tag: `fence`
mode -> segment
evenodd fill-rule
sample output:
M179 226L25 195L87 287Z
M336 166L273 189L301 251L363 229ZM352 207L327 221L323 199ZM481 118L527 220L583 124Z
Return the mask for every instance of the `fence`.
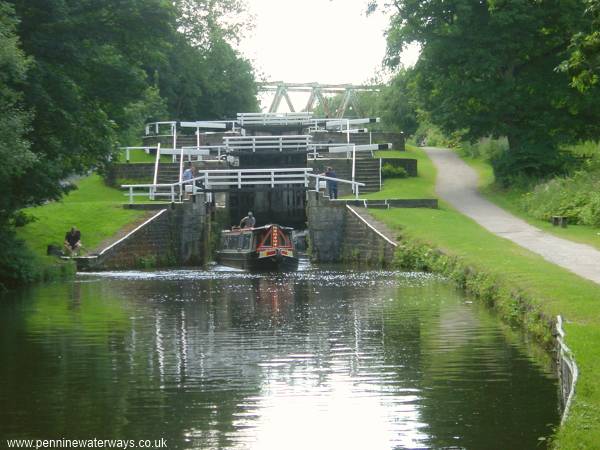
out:
M252 169L230 170L209 170L200 172L200 175L192 179L168 184L160 184L155 181L151 184L138 184L122 185L121 187L128 190L129 204L134 203L134 196L146 196L153 201L157 197L167 197L173 203L177 199L181 201L184 191L193 194L199 191L210 191L220 189L240 189L247 186L265 186L273 188L279 185L301 185L308 189L313 181L315 190L320 191L320 181L325 180L350 184L357 199L359 195L359 188L366 184L348 180L312 174L312 168L286 168L282 169Z

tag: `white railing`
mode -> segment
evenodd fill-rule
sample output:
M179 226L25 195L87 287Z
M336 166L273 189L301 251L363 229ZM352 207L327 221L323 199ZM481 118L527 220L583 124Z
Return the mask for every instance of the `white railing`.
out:
M297 126L295 125L303 126L306 122L312 118L312 113L308 112L301 112L297 113L237 113L237 121L240 127L249 126L285 126L290 125Z
M285 135L281 136L238 136L224 137L224 141L228 151L240 151L255 152L258 150L273 150L281 152L288 150L307 150L312 138L310 135Z
M151 184L121 185L130 191L127 195L131 204L134 196L147 196L151 199L162 196L169 197L173 202L177 196L181 197L183 188L187 183L193 187L187 190L194 193L200 190L212 190L220 188L235 188L240 189L246 186L265 185L273 188L277 185L297 184L309 187L309 180L307 175L311 172L313 168L283 168L279 169L247 169L233 170L229 169L219 170L209 170L198 172L200 174L192 179L173 183L164 183L160 184L155 182ZM137 189L141 189L148 192L133 192ZM203 188L198 188L196 184L201 184Z
M160 122L154 122L146 124L145 129L145 136L151 135L158 136L173 136L173 133L177 125L177 121L164 121ZM161 129L163 129L168 126L169 130L168 134L161 134Z
M308 177L315 178L316 187L315 191L320 192L320 181L330 181L342 183L351 184L352 188L352 192L353 192L357 200L359 196L359 187L365 186L365 183L357 182L353 180L347 180L333 177L329 177L324 175L318 174L308 174Z
M282 168L280 169L251 169L229 170L210 170L202 171L193 179L171 183L159 184L155 182L151 184L136 184L122 185L121 187L128 190L129 204L133 203L135 196L147 196L152 200L158 197L168 197L173 203L177 198L181 199L184 191L192 193L205 190L226 189L240 189L246 186L267 186L274 188L279 185L300 185L309 189L311 180L315 180L315 190L320 191L319 181L324 180L350 184L357 199L359 194L359 187L366 184L348 180L312 174L312 168ZM186 190L186 185L190 185L192 187ZM141 189L143 192L136 191Z
M557 317L556 325L558 348L557 358L558 362L559 379L561 386L561 393L564 406L561 421L561 425L565 421L569 413L571 404L575 393L575 389L578 378L578 368L571 351L565 342L565 333L562 326L562 318L559 314Z
M188 158L191 162L190 156L195 156L193 155L202 156L210 155L212 154L217 156L217 160L221 158L222 154L226 152L226 146L183 146L184 153Z
M156 152L155 167L154 166L153 183L157 184L158 177L158 173L160 158L161 149L161 145L162 144L158 143Z
M144 150L146 154L149 154L150 150L156 149L158 147L152 146L154 147L148 146L129 146L127 147L121 147L118 149L126 151L125 152L126 160L126 162L130 162L130 154L132 150Z
M177 127L184 128L195 128L197 137L202 129L225 131L227 130L236 131L236 127L253 126L295 126L310 127L316 129L325 129L336 130L349 133L365 131L355 126L376 123L380 122L380 118L340 118L336 119L324 118L314 118L311 112L295 112L293 113L237 113L237 120L180 121L164 121L148 123L145 127L145 135L176 137Z
M145 125L145 135L147 136L151 135L158 136L173 136L173 135L179 125L180 128L196 128L197 132L201 129L220 130L224 131L230 129L235 130L236 121L232 120L219 120L215 121L183 121L179 122L175 121L162 121L149 123ZM168 126L168 132L162 131Z
M161 147L161 155L169 155L173 156L173 161L175 162L175 157L183 155L190 161L194 155L198 161L200 156L205 156L213 154L220 158L222 153L226 152L226 147L222 145L217 145L215 146L185 146L178 148ZM131 146L129 147L120 147L120 150L125 150L126 161L130 162L131 151L138 150L144 150L148 155L151 150L156 150L158 146Z

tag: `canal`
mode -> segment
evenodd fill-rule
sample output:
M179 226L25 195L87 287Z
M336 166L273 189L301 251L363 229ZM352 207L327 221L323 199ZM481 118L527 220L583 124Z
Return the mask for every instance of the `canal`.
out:
M363 272L305 266L300 272L284 275L260 275L222 270L196 271L119 272L81 275L74 281L36 287L0 301L0 438L5 439L89 439L166 440L170 449L338 449L448 448L487 449L540 449L558 422L557 381L542 352L516 332L501 324L488 310L464 297L447 281L433 275L395 272Z

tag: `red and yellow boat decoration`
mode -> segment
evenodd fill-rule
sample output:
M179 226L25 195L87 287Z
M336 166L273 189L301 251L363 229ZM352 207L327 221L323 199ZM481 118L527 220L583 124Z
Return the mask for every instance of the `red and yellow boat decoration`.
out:
M261 227L251 228L234 228L222 231L221 247L217 253L217 261L221 264L246 270L295 270L298 265L298 257L292 237L293 229L275 224L270 224Z

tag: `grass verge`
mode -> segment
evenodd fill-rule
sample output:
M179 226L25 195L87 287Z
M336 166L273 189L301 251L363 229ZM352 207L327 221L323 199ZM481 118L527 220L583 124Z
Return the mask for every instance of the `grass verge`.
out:
M425 153L417 147L406 145L406 151L384 151L376 152L375 156L383 158L411 158L417 160L419 177L397 178L384 179L383 188L381 191L367 194L360 197L367 199L391 199L395 198L410 199L435 198L435 184L436 170L432 163Z
M134 150L130 150L129 163L155 163L156 159L156 155L154 154L146 153L145 150L136 149ZM115 162L126 163L126 154L124 149L117 156ZM172 157L169 155L161 155L160 162L165 162L167 163L172 162Z
M44 279L52 278L56 275L65 273L64 270L55 271L62 263L57 262L56 257L46 256L47 246L51 244L62 246L65 234L71 226L76 226L81 230L83 244L87 250L92 250L103 241L112 236L121 228L145 214L143 211L127 210L122 207L126 197L123 195L123 191L107 187L100 176L93 175L80 179L76 184L78 189L65 196L61 201L53 202L37 207L25 209L26 213L36 218L34 222L28 224L24 227L18 229L18 237L24 240L29 248L35 253L40 270Z
M492 166L487 161L477 158L470 158L458 155L479 174L480 182L479 186L482 195L492 202L503 208L541 230L552 234L559 237L581 243L590 245L600 250L600 229L584 225L570 225L566 228L555 227L549 222L535 218L530 215L521 207L520 203L521 199L528 191L524 189L515 188L505 189L501 188L494 184L494 178Z
M397 252L397 264L404 268L429 270L446 274L469 292L497 309L505 320L522 325L542 342L548 344L552 341L550 321L560 313L566 320L567 343L573 351L580 370L580 377L570 415L564 425L557 430L553 443L556 448L573 449L585 449L598 448L600 440L600 385L598 381L600 377L600 286L577 276L506 240L490 233L470 219L443 204L440 209L407 209L373 210L372 214L397 232L401 238L402 246Z

